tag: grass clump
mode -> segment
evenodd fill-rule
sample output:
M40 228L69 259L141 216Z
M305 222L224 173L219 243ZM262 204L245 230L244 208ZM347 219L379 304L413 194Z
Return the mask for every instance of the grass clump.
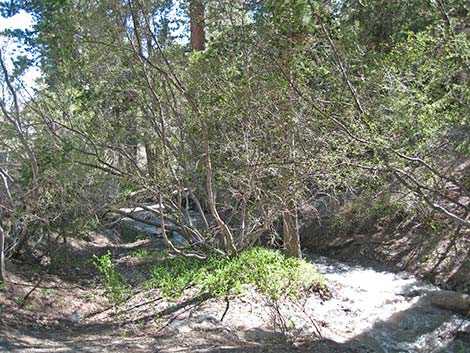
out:
M312 264L300 259L287 257L279 251L258 247L243 251L239 256L232 258L223 257L219 255L213 255L203 261L195 259L179 257L165 259L150 270L151 279L148 285L154 288L159 288L166 297L179 297L185 289L191 286L197 286L202 292L212 296L220 296L230 294L239 294L248 285L253 287L263 294L272 299L278 299L282 296L295 297L306 291L327 291L323 278Z

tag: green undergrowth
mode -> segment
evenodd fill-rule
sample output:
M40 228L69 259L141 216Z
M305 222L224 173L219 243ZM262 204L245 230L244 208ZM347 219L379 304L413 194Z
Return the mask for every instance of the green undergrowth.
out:
M152 288L159 288L166 297L180 297L184 290L190 287L196 287L203 293L212 297L230 294L235 295L239 294L248 286L254 287L259 293L276 300L283 296L292 297L297 297L306 292L327 292L327 288L322 277L313 265L304 260L286 257L282 252L263 248L254 248L241 252L238 257L230 258L214 255L204 260L180 257L166 258L150 270L151 280L146 284Z
M112 262L110 250L107 253L100 257L93 255L93 262L96 267L99 271L104 277L104 283L106 291L106 294L110 303L114 305L118 305L126 300L128 296L127 284L125 279L116 269L116 263Z

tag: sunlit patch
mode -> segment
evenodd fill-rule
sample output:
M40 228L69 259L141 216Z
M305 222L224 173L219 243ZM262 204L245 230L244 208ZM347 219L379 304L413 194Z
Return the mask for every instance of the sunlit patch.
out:
M328 322L328 327L323 328L324 337L343 343L353 340L371 347L376 347L378 351L429 352L428 347L435 349L447 346L453 339L451 332L459 327L470 326L470 321L444 310L431 306L425 294L439 290L436 286L429 285L406 273L392 273L354 265L348 265L328 258L315 256L311 259L317 266L320 273L324 275L329 285L335 288L333 298L320 304L313 298L308 304L308 309L313 312L317 320Z
M22 57L32 61L33 57L26 46L9 36L0 36L0 46L4 55L7 60L4 61L11 72L14 66L13 62ZM13 16L8 18L0 18L0 31L11 30L32 30L35 23L32 15L22 10ZM37 81L40 77L41 73L39 69L35 64L27 68L21 77L22 83L20 85L26 95L32 95L35 88L37 88Z

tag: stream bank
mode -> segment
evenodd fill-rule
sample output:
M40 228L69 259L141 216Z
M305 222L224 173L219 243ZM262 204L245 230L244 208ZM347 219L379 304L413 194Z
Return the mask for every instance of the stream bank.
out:
M68 261L76 259L71 268L44 268L22 265L10 266L10 277L17 285L8 293L1 293L0 352L159 352L252 353L256 352L377 353L461 353L470 351L470 321L452 312L431 305L429 294L441 291L405 272L393 273L358 264L353 264L315 255L307 255L308 259L318 267L332 290L332 298L310 295L297 302L284 301L277 304L279 311L253 290L248 290L238 298L212 298L208 300L193 300L190 291L180 300L163 300L159 291L145 289L140 285L147 275L153 260L151 256L135 256L164 246L161 240L155 237L127 242L101 234L94 234L91 240L69 243ZM118 270L128 279L135 294L117 311L108 304L100 277L90 261L93 255L101 255L111 250ZM37 284L39 278L43 278L24 304L19 301ZM322 338L315 337L318 328ZM280 319L286 324L281 328Z

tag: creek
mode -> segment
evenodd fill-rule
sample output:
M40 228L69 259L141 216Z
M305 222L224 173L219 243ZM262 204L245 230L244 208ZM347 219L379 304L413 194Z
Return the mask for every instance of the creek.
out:
M470 319L431 305L429 297L441 289L422 281L405 272L393 273L353 264L349 264L325 257L312 255L306 257L315 264L333 289L333 298L320 304L313 297L306 305L306 309L313 314L317 322L323 323L322 332L324 337L340 343L345 343L345 347L352 347L362 353L470 353Z
M305 304L305 313L320 325L323 338L340 343L345 348L360 353L470 353L470 319L435 306L431 302L431 296L442 291L437 287L425 282L406 272L394 273L351 263L347 263L322 256L306 254L306 259L316 265L319 271L325 278L333 294L331 299L322 300L316 296L309 297ZM142 219L151 220L153 224L142 223L135 219L125 219L120 223L125 229L150 236L159 236L158 229L154 226L159 224L159 219L146 211L133 209L133 214ZM179 244L185 243L176 231L172 236L172 240ZM306 331L311 331L311 326L300 320L297 326L304 327Z

